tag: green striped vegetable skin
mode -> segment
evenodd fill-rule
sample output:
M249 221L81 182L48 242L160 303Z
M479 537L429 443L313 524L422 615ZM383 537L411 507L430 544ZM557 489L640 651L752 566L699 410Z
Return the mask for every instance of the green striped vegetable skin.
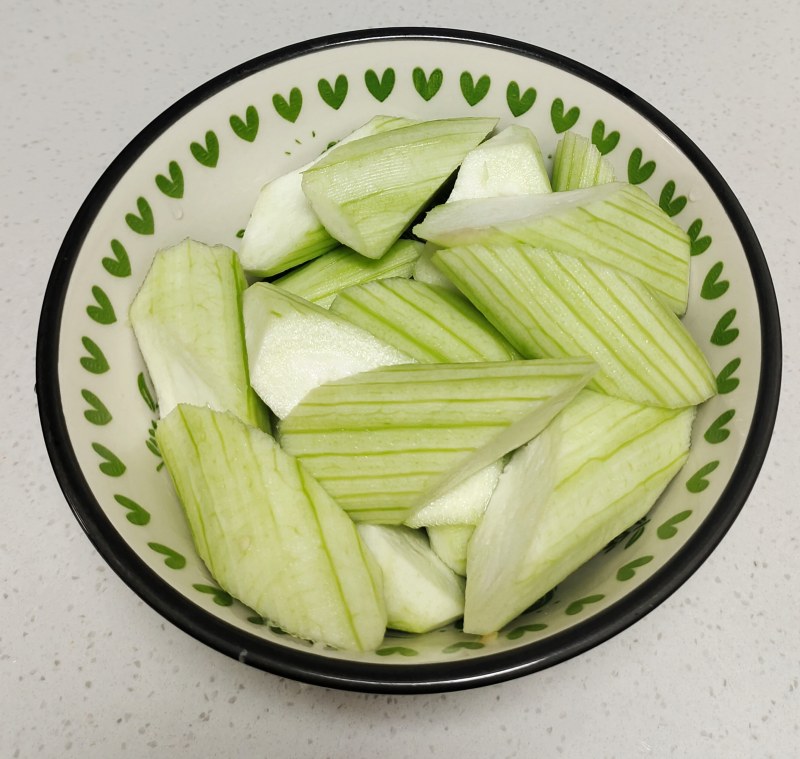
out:
M281 422L278 439L286 451L297 457L356 521L402 524L418 509L471 474L492 463L540 432L592 377L597 367L591 359L584 358L456 364L414 364L393 366L364 372L314 388Z
M674 410L644 406L584 390L536 440L514 453L468 545L464 631L483 635L497 631L597 553L613 538L645 514L688 457L694 409Z
M330 310L422 363L457 363L475 361L505 361L522 357L473 305L462 295L437 286L415 281L395 278L382 280L344 290L335 299Z
M475 245L437 251L434 260L521 354L529 358L591 355L601 368L590 387L612 395L642 403L673 408L698 404L715 394L715 378L701 350L677 317L637 278L596 262L518 244L491 246Z
M598 186L540 195L465 200L436 206L413 231L421 238L445 247L465 245L518 242L608 264L640 278L677 314L685 313L688 297L690 238L640 187L624 183L607 183Z
M557 143L553 165L553 191L565 191L590 187L615 181L615 173L612 165L589 139L568 130Z
M497 119L481 118L459 118L423 122L362 138L337 147L303 173L302 188L313 210L333 237L368 258L380 258L402 234L435 193L457 168L467 153L481 142L494 129Z
M312 162L307 165L276 178L263 186L256 200L243 236L239 254L242 265L249 274L263 277L275 275L333 250L340 244L323 225L309 204L302 187L303 171L313 166ZM394 129L414 123L407 119L384 116L377 116L340 140L335 147L378 133ZM335 148L330 148L325 155Z
M249 423L267 429L269 425L266 410L251 386L241 314L245 277L235 252L226 246L210 246L188 239L174 246L158 251L129 310L130 322L155 389L161 416L165 416L179 403L207 405L220 411L230 411Z
M233 415L181 404L159 423L155 436L184 509L198 553L220 586L258 613L291 634L346 650L374 650L385 634L386 618L380 571L370 553L364 547L351 520L296 459L282 451L271 436L238 420Z
M341 290L353 286L384 278L410 278L424 245L417 241L401 239L390 248L381 259L369 259L343 246L327 253L270 282L274 285L323 307L328 308Z

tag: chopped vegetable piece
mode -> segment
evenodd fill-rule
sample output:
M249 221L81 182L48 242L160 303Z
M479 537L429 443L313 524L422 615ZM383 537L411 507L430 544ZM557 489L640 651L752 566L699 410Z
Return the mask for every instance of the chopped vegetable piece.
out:
M433 255L440 247L431 243L425 243L420 255L415 264L412 276L414 280L430 284L439 286L457 293L459 291L456 287L443 272L436 267L432 260Z
M414 229L414 233L421 238L445 247L474 244L523 243L614 266L643 280L677 314L684 313L688 297L690 238L640 187L624 183L608 183L588 188L528 196L464 200L440 205L432 209Z
M503 458L479 470L414 513L405 523L414 528L442 525L477 524L481 517L496 486L505 462Z
M362 138L337 147L303 173L302 188L311 206L329 233L343 244L370 258L380 258L400 236L458 166L468 151L481 142L496 124L497 119L477 118L461 118L422 122Z
M696 405L715 394L715 377L700 349L682 323L639 279L597 262L517 244L489 247L478 245L438 251L434 260L524 357L592 356L602 368L589 387L637 402L670 407Z
M672 410L643 406L584 390L543 433L513 455L468 545L464 631L482 635L497 631L602 549L611 539L645 515L688 457L694 409Z
M243 267L250 274L263 277L275 275L299 264L317 257L339 246L338 242L327 232L309 204L302 189L302 172L315 163L311 162L271 181L262 187L245 230L239 255ZM336 143L336 147L366 136L398 128L414 123L407 119L382 116L376 116L367 123ZM328 155L334 148L330 148L322 156Z
M553 191L565 191L590 187L615 181L615 173L612 165L589 139L568 130L557 143L553 166Z
M367 258L343 246L310 261L274 280L272 284L295 294L325 308L329 307L338 293L345 288L379 279L394 277L409 278L412 274L423 247L422 243L416 241L401 239L392 246L383 257L377 260Z
M188 239L157 252L142 285L129 309L129 319L157 395L160 416L165 416L179 403L206 405L220 411L230 411L250 424L268 429L266 409L250 386L241 310L245 278L234 251L222 245L210 246Z
M587 357L565 360L514 361L459 364L413 364L387 367L361 373L314 388L280 424L280 442L288 452L298 457L355 520L397 524L405 522L415 511L473 473L497 460L536 435L590 379L597 366Z
M413 633L424 633L448 624L462 617L464 609L464 581L445 564L432 550L425 535L420 531L401 526L377 525L360 523L357 528L360 536L382 570L384 595L387 612L387 627Z
M458 363L474 361L501 361L520 358L519 354L508 342L464 296L439 287L408 279L392 278L344 289L335 299L330 310L422 363Z
M551 192L551 184L537 139L530 129L517 125L511 125L469 152L465 157L459 169L455 184L447 202L464 199L545 193Z
M365 549L351 520L296 459L283 452L269 435L242 422L233 415L181 404L158 424L156 434L157 441L185 512L198 553L221 588L288 633L345 650L371 650L383 640L386 622L380 571L370 553Z
M344 319L293 294L265 282L259 282L250 286L244 293L243 309L251 382L254 389L278 418L284 418L309 391L322 383L381 366L414 362L412 358Z
M433 525L426 528L431 547L438 556L457 574L461 576L466 576L466 568L468 544L476 526L469 525Z

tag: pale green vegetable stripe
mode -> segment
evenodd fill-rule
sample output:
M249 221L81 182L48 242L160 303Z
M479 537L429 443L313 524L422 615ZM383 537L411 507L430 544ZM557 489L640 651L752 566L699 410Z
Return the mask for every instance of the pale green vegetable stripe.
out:
M714 377L701 351L680 321L638 279L592 261L520 245L474 246L439 251L434 260L525 357L590 355L602 366L591 387L634 401L668 407L681 407L700 403L715 393Z
M324 227L310 205L302 189L302 171L313 166L313 162L278 177L262 187L257 198L245 229L239 254L242 265L250 274L263 277L272 276L324 254L340 245ZM323 155L351 141L414 123L407 119L383 116L377 116L345 137Z
M460 164L467 152L479 144L497 123L497 119L477 118L463 118L427 121L369 136L337 147L303 173L302 188L312 208L330 234L343 244L370 258L380 258L400 236L438 189Z
M554 156L552 185L554 191L564 191L583 188L615 181L615 173L611 164L588 138L568 130L558 142Z
M605 202L591 202L577 206L583 214L606 221L609 225L608 232L616 235L619 240L633 239L635 245L637 241L642 244L660 248L656 260L663 257L668 264L663 266L664 271L673 270L668 262L680 263L684 268L688 268L689 263L684 245L688 242L688 234L677 225L652 199L644 190L637 186L626 183L612 183L615 191L605 198ZM587 187L588 193L593 191Z
M267 429L268 422L265 408L251 387L242 319L242 296L247 283L235 252L224 245L211 246L188 239L158 251L129 310L130 321L157 395L160 416L165 416L179 403L206 405L221 411L230 411L249 423Z
M583 390L535 442L515 453L470 541L467 553L467 580L464 631L485 635L502 627L592 557L613 538L646 513L688 457L694 408L677 410L644 406ZM547 459L546 472L541 469L541 458ZM513 532L506 528L510 522L516 526ZM534 443L546 452L533 448Z
M556 478L555 468L561 434L559 415L542 432L513 454L501 477L483 516L467 544L464 630L469 633L490 634L500 630L503 625L535 601L519 581L531 564L528 558L529 549L538 523L555 486ZM565 529L573 529L565 523Z
M346 247L341 246L271 281L273 285L282 288L327 309L340 291L349 287L379 279L394 277L410 278L423 247L422 243L411 240L398 240L382 258L376 260L367 258Z
M638 277L648 284L674 313L683 314L687 305L690 255L690 238L640 187L616 182L580 189L539 195L468 200L447 203L433 208L413 231L421 238L445 247L478 244L495 245L514 241L604 263Z
M421 362L457 363L475 361L505 361L521 357L507 341L463 295L417 281L396 279L385 279L364 285L343 290L331 306L332 311Z
M182 503L199 552L221 588L291 634L347 650L373 650L383 638L386 620L379 569L362 544L352 521L297 460L285 453L268 434L242 423L232 415L182 404L160 422L155 435Z
M280 441L286 450L299 458L354 519L398 524L451 486L493 462L536 435L590 378L596 368L592 360L583 358L551 360L402 365L373 370L319 386L310 392L280 424Z

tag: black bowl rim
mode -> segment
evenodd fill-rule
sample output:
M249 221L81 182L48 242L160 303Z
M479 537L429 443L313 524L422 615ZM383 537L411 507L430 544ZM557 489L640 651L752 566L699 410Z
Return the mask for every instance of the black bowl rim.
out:
M394 27L344 32L300 42L251 59L201 84L159 115L126 146L97 181L72 222L57 255L42 303L36 350L36 392L43 435L54 472L70 508L98 552L131 589L161 615L192 636L223 653L265 671L315 685L365 692L409 694L452 691L497 683L545 669L588 650L623 631L662 603L698 569L725 535L749 496L767 453L778 409L782 365L780 321L775 293L765 256L750 222L728 184L694 142L657 109L615 81L585 65L541 47L485 33L444 28ZM184 114L224 88L256 72L288 60L330 48L375 41L408 39L458 42L497 49L534 59L568 72L618 97L647 119L677 145L709 183L727 213L744 247L754 282L761 322L761 371L754 415L760 423L751 425L741 457L729 481L709 515L672 559L623 599L569 629L509 651L450 662L426 664L366 663L329 657L272 643L231 625L200 608L162 579L130 548L105 515L84 478L71 445L61 405L58 377L59 338L63 304L74 263L87 233L110 190L151 143Z

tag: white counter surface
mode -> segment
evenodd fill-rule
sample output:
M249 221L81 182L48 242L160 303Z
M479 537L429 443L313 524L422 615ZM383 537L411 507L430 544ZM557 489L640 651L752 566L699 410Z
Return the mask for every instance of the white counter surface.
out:
M6 4L0 26L1 263L0 320L3 329L0 446L0 487L4 528L0 533L0 757L49 757L405 757L792 757L800 755L800 511L798 506L800 399L796 386L800 348L800 192L797 187L800 158L800 7L795 0L674 2L556 2L421 0L324 3L301 0L260 2L41 0ZM443 695L389 697L332 691L281 679L219 655L165 621L135 596L101 559L70 512L49 465L39 426L34 389L34 356L39 309L53 260L73 215L105 167L136 133L173 101L215 74L269 50L331 32L382 26L440 26L500 34L552 49L597 69L643 96L683 129L714 162L741 201L762 243L776 285L784 332L783 397L772 446L749 502L717 550L691 579L648 617L591 652L538 674L491 687Z

